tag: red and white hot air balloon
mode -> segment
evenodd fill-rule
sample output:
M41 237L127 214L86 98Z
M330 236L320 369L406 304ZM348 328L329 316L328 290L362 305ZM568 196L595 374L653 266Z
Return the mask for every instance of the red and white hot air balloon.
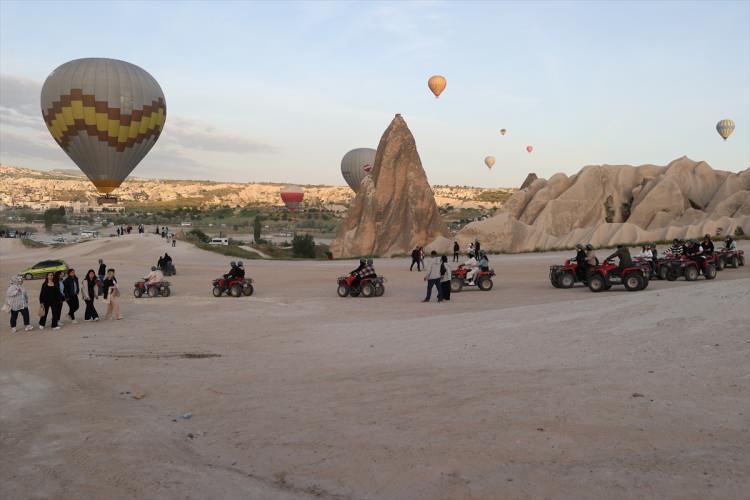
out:
M294 212L303 200L304 196L304 188L297 185L286 185L280 191L280 196L289 211Z
M532 152L534 149L535 148L531 145L528 145L526 148L526 149L528 153L532 153Z

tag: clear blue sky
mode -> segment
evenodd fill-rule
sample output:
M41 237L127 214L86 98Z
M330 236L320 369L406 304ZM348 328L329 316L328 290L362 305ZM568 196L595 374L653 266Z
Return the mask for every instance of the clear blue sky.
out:
M343 184L339 168L340 156L353 147L375 147L394 113L401 112L413 132L430 183L493 186L517 186L531 170L545 177L559 171L573 173L586 164L664 164L682 155L708 162L715 168L737 171L750 167L750 1L675 2L268 2L12 2L0 1L1 162L39 168L74 167L48 134L38 112L38 91L46 76L60 64L79 57L109 57L127 60L148 70L160 83L166 95L168 116L163 137L132 175L232 180ZM438 101L429 93L425 80L434 73L446 75L449 86ZM716 121L732 117L738 126L726 143L714 131ZM483 165L486 154L498 157L491 173ZM534 144L535 152L528 156L525 145ZM503 138L497 132L503 127L510 132Z

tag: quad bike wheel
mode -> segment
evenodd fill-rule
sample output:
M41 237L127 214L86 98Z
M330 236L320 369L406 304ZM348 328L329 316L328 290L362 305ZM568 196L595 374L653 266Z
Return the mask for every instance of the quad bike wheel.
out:
M607 283L603 276L599 274L593 274L589 279L589 284L588 282L589 289L593 292L600 292L606 289Z
M133 293L135 298L141 298L143 294L143 290L140 288L134 288L134 289Z
M212 293L214 297L220 297L223 293L223 292L222 288L218 286L214 286L212 290Z
M575 283L575 276L570 272L563 272L558 279L560 287L565 289L573 287Z
M361 295L364 297L369 298L374 296L375 294L375 289L372 284L368 283L365 283L361 288Z
M344 284L340 284L337 289L337 293L339 297L345 297L349 294L350 290L349 286L348 286Z
M716 267L717 271L722 271L726 266L726 259L723 257L719 257L716 262Z
M148 288L148 292L147 292L149 297L153 298L157 296L159 292L158 289L154 286L152 286Z
M480 278L477 284L479 289L483 291L490 291L493 287L493 283L492 279L488 278Z
M644 283L641 289L642 290L647 288L649 284L650 280L650 279L648 275L644 275L643 278Z
M687 266L684 273L686 281L695 281L698 277L699 274L696 266Z
M240 297L242 294L242 289L240 285L236 284L235 284L231 286L229 291L231 296L234 297Z
M375 287L375 296L378 297L379 297L383 295L385 290L384 285L381 284L377 284Z
M550 277L550 282L553 287L557 288L561 288L560 283L559 285L559 280L557 276L554 276Z
M350 290L351 291L349 293L351 297L358 297L360 295L360 291Z
M668 278L669 271L670 271L668 266L664 265L663 265L658 268L658 273L657 271L658 277L662 280L667 280Z
M734 268L738 268L739 266L739 260L738 256L734 255L733 255L730 260L731 267Z
M644 281L643 277L639 274L635 273L630 273L623 281L623 285L627 291L637 291L641 290L644 286Z
M738 265L741 267L745 265L745 262L744 255L738 258Z
M161 293L162 297L168 297L171 295L171 291L170 287L166 286L162 288Z
M452 293L456 293L461 292L461 291L463 287L463 280L459 278L452 278L451 281L451 291Z
M716 267L712 264L708 264L710 265L707 265L703 272L705 279L710 280L716 278L717 272Z
M254 288L252 284L246 284L248 285L243 288L243 294L246 296L251 296L254 292Z

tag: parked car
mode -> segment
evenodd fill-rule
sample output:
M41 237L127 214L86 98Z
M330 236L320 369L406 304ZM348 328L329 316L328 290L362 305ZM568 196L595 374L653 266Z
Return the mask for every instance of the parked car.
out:
M52 272L63 271L67 273L68 267L64 260L46 260L38 263L18 273L21 275L27 280L46 277L47 273Z
M208 243L211 245L215 245L228 246L229 244L229 239L227 238L212 238L210 242Z

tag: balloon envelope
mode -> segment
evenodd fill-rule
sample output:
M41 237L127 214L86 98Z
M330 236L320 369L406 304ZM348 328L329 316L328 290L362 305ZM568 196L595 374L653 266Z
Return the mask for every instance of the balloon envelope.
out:
M290 211L295 211L304 198L304 190L301 186L295 185L288 185L283 187L280 191L280 196L282 200Z
M485 163L488 168L491 169L495 163L495 161L496 161L494 156L486 156L484 160Z
M435 76L430 77L428 81L428 86L437 99L445 88L447 84L446 80L443 76L437 75L433 75Z
M357 148L346 153L342 159L341 164L341 172L346 182L355 193L359 190L360 184L365 177L371 174L375 158L376 150L371 148Z
M730 119L725 119L718 122L716 126L717 131L725 141L733 132L735 128L735 123Z
M528 145L526 148L527 152L530 153L532 152L534 148L532 147L534 146Z
M500 134L504 136L505 134L506 136L507 130L504 128L500 130Z
M49 131L60 146L102 193L110 193L118 187L152 148L163 129L166 117L165 97L157 81L142 68L124 61L100 58L87 58L70 61L60 66L49 75L43 85L41 95L42 114Z

